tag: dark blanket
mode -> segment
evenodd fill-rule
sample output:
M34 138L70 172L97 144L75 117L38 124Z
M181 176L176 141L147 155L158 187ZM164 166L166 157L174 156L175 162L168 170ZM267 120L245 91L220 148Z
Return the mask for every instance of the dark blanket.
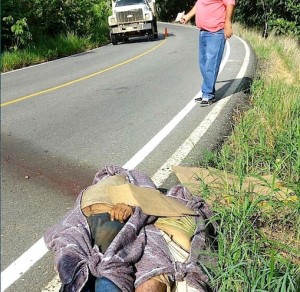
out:
M145 215L139 207L134 207L134 212L103 255L96 245L91 246L91 233L85 216L82 214L80 204L83 191L79 194L74 207L60 222L46 231L44 238L47 247L54 252L56 265L62 285L62 291L81 291L88 279L90 273L96 277L103 276L115 283L122 291L134 291L134 286L138 286L154 276L167 273L171 281L181 281L186 280L189 285L201 291L206 291L208 278L199 267L199 261L201 261L201 250L207 249L205 219L209 219L212 215L206 203L199 197L192 196L186 188L180 185L172 188L166 195L177 199L184 204L196 211L197 228L192 241L189 259L184 263L175 262L161 233L153 224L157 217ZM98 172L93 180L93 184L109 176L120 174L125 175L128 182L141 187L155 188L154 184L148 176L136 170L128 170L115 166L109 166Z

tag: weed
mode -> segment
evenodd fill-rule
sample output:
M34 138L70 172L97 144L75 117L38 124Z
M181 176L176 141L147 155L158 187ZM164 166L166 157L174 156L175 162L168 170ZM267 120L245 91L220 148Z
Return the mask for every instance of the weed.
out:
M212 166L237 175L241 184L246 175L251 175L260 180L264 180L263 175L271 175L271 179L268 183L269 191L267 195L241 189L238 185L234 187L229 187L225 180L222 191L212 189L202 183L199 187L207 196L214 197L213 208L219 223L217 252L218 265L213 267L202 264L202 268L206 271L209 276L213 289L220 291L291 291L295 292L300 290L300 184L300 68L300 54L297 42L289 38L271 36L266 39L261 38L255 31L236 26L236 31L253 46L259 60L257 76L251 87L251 109L245 112L239 112L235 119L237 123L233 132L218 153L206 154L205 166ZM292 201L279 200L277 194L278 187L275 178L280 178L282 184L290 187L294 192L296 200ZM230 203L226 204L218 199L220 197L230 197Z

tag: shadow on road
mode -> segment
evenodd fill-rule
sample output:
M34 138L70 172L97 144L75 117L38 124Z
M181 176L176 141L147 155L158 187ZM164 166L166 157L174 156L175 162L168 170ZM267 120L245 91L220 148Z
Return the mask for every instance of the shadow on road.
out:
M253 81L253 78L247 77L243 77L245 78L237 79L223 80L219 80L218 79L217 84L222 84L220 88L216 91L216 99L218 100L226 97L227 96L234 94L239 93L249 94L250 92L251 85ZM240 84L232 90L228 91L233 83L235 83Z

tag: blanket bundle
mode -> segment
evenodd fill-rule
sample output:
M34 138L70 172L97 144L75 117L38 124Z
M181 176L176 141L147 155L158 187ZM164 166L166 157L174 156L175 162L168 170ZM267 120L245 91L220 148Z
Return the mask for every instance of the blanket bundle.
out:
M195 217L197 225L191 244L191 249L187 261L183 263L178 262L174 259L162 234L153 224L158 218L144 214L140 207L134 207L134 212L107 249L103 255L96 245L92 246L91 233L86 219L81 210L81 199L83 191L77 197L74 208L68 212L60 222L47 230L44 236L45 243L50 250L54 252L55 258L55 263L62 285L61 291L81 291L85 285L90 274L96 277L105 277L112 281L124 292L131 292L136 287L151 278L166 273L171 281L186 281L190 286L195 288L199 291L207 291L208 283L208 278L198 264L203 258L201 251L208 249L207 236L207 220L213 215L208 206L199 196L194 196L181 184L170 189L166 195L176 199L198 213ZM119 174L124 175L128 183L147 188L156 188L151 179L146 175L136 170L129 170L116 166L107 166L96 174L93 181L94 184L107 177Z

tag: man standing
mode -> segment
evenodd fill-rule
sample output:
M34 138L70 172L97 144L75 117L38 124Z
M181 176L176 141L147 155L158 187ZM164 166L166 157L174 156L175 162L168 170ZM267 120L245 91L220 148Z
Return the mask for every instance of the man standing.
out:
M203 79L202 87L201 88L202 96L195 99L195 101L200 102L203 107L212 104L215 100L215 86L224 50L226 39L231 37L233 32L232 29L232 21L235 5L235 0L198 0L192 9L185 15L181 19L181 23L185 24L194 16L196 16L196 26L200 29L199 38L199 63L200 69Z

